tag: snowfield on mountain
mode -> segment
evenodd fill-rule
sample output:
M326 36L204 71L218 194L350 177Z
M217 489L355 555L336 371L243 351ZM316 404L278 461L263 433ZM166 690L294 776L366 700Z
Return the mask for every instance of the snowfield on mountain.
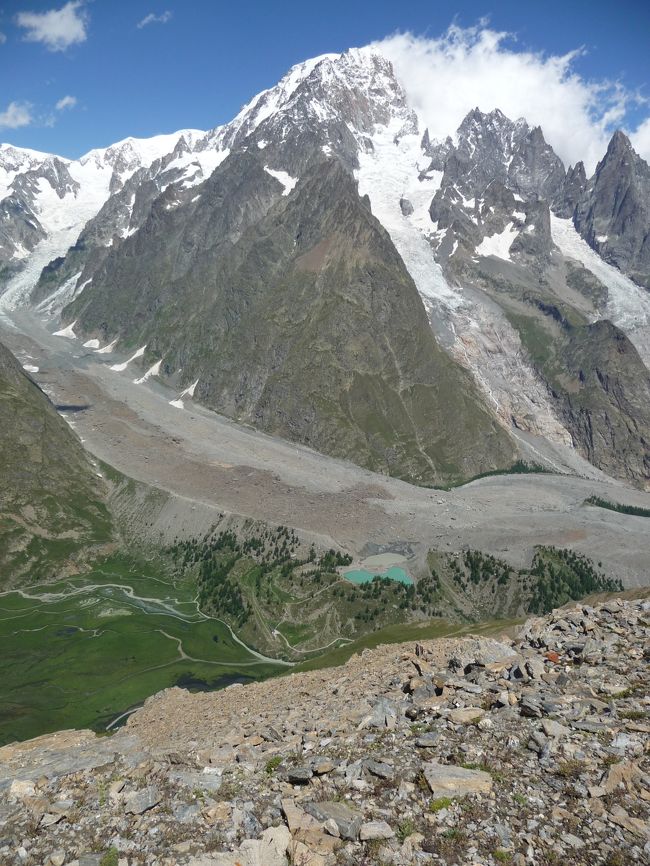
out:
M1 309L6 321L15 309L36 309L61 334L111 346L125 359L111 362L116 373L143 364L137 380L161 379L181 393L197 380L195 400L230 417L372 469L420 483L455 483L487 471L506 470L520 459L552 469L584 458L602 471L646 490L650 484L650 306L647 237L650 171L619 131L590 179L581 163L566 169L538 128L500 112L473 110L444 142L432 140L379 46L320 56L297 65L275 86L253 98L231 122L207 132L187 130L146 140L128 139L74 161L3 145L0 151ZM625 219L616 203L625 196Z

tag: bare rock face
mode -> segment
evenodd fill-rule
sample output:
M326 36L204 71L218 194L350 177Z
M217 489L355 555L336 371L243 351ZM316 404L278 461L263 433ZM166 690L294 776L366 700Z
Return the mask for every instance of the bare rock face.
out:
M582 328L566 328L567 338L562 355L565 368L565 411L577 443L593 463L610 472L614 469L612 461L622 468L630 479L642 479L646 486L650 485L650 376L629 339L609 322L604 321Z
M562 162L544 138L542 129L538 126L527 132L512 156L512 160L508 169L508 179L512 187L524 197L535 195L540 197L547 201L552 201L558 190L565 183L565 170Z
M607 151L596 170L575 210L575 225L587 242L606 260L628 275L640 285L650 289L650 167L633 149L625 133L617 131L612 138Z
M536 197L533 197L523 205L525 216L524 227L514 240L510 247L510 253L519 254L519 261L536 270L543 269L550 261L554 246L551 234L550 223L550 211L547 201Z
M476 108L465 117L457 132L458 144L454 147L448 143L429 148L432 158L431 168L444 170L443 186L455 183L467 196L479 196L491 182L497 181L524 197L535 195L550 201L564 184L565 171L561 161L545 140L540 127L530 128L523 118L513 122L497 109L487 114Z
M574 166L569 168L562 186L553 203L553 210L560 218L572 218L576 207L582 200L587 184L586 172L581 160Z

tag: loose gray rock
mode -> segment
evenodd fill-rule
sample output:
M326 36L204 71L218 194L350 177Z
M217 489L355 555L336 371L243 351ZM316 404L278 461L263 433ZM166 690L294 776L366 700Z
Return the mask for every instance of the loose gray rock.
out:
M359 837L360 841L381 840L393 838L395 834L391 827L384 821L374 821L363 824L360 829Z
M423 773L434 798L443 797L462 797L468 794L477 793L481 794L488 793L492 790L493 782L492 777L486 772L479 770L472 770L452 765L444 765L433 761L423 765Z
M161 801L162 796L159 790L155 786L150 786L137 791L126 794L124 810L128 813L139 815L155 807Z
M341 837L348 840L357 840L363 820L361 813L341 802L326 801L324 802L311 802L304 805L306 812L319 820L324 822L330 819L336 823Z

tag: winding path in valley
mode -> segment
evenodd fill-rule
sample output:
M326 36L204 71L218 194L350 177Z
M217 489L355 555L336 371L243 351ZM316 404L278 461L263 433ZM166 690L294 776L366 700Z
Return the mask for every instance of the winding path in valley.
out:
M16 589L0 592L0 599L7 596L16 595L27 600L40 602L38 609L42 611L47 605L62 601L68 601L80 595L99 593L107 589L115 589L121 591L124 596L122 603L137 607L141 612L167 616L188 623L207 621L218 622L226 627L232 640L257 661L237 662L237 667L247 667L256 666L261 662L289 668L295 663L265 656L247 645L235 634L228 623L216 617L209 616L196 607L196 613L191 616L184 615L169 603L159 598L138 595L130 585L121 583L92 583L75 586L71 581L67 581L67 591L57 592L36 592L38 585L26 589ZM168 638L178 642L179 650L179 657L157 667L164 667L175 663L181 659L232 668L232 662L194 658L186 654L183 648L181 639L171 635L160 629L155 629ZM34 607L27 610L17 610L10 616L0 618L6 621L32 615ZM148 612L138 601L155 609ZM175 601L179 605L184 603L175 598ZM157 668L149 668L142 672Z

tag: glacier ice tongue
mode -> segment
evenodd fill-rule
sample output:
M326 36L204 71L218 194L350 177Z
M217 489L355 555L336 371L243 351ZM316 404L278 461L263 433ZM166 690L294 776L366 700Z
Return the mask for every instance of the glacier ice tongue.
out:
M369 195L373 213L386 229L405 264L420 294L424 299L447 308L456 309L467 304L460 289L452 288L447 282L440 266L435 260L433 251L427 237L427 232L433 233L434 228L428 213L428 207L440 183L442 172L435 172L420 181L420 173L427 161L420 147L420 137L414 133L397 138L404 121L396 117L389 125L377 128L372 139L372 150L359 152L359 167L356 173L360 195ZM413 213L408 217L403 214L399 204L403 198L413 205Z

